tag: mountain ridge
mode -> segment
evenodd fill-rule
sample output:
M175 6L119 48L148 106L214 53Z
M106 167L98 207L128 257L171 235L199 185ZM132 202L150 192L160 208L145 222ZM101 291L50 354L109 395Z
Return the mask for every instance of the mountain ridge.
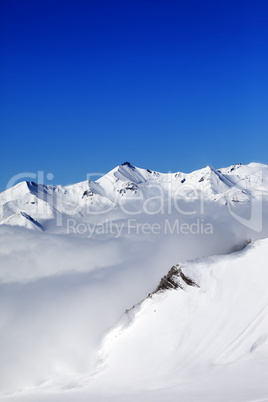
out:
M124 162L97 180L88 180L65 186L52 186L36 183L32 181L23 181L0 193L0 224L9 224L21 226L25 226L19 212L25 213L46 230L46 223L50 222L50 226L53 226L53 220L60 216L64 219L69 216L77 217L101 214L105 211L114 211L122 206L129 206L131 210L137 208L142 197L144 203L149 199L156 197L180 199L187 201L191 201L202 197L208 201L217 201L222 204L239 203L247 202L261 191L268 195L268 165L256 163L232 165L226 168L216 169L210 166L188 173L179 172L175 173L162 173L147 169L143 169L133 166L128 162ZM31 226L27 228L35 228L37 225Z

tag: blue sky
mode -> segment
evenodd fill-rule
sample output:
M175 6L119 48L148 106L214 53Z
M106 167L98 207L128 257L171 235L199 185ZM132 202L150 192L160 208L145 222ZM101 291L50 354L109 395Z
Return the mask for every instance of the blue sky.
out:
M88 172L106 172L127 160L137 166L162 171L190 171L209 165L220 167L234 163L255 161L267 163L268 127L268 54L267 1L227 0L208 1L200 0L155 1L149 0L99 1L2 0L1 5L1 121L0 182L2 191L12 176L21 173L42 171L55 175L47 184L67 184L84 180Z

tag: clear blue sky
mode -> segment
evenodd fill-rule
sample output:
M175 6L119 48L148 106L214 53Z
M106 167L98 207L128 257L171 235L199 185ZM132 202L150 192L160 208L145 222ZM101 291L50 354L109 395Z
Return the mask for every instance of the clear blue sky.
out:
M268 163L268 25L268 2L257 0L179 0L175 1L139 0L81 1L59 0L1 0L1 143L0 182L2 191L11 177L17 173L43 171L54 174L53 184L67 184L84 180L88 172L106 172L126 160L137 166L162 171L190 171L209 165L220 167L234 163L256 161Z

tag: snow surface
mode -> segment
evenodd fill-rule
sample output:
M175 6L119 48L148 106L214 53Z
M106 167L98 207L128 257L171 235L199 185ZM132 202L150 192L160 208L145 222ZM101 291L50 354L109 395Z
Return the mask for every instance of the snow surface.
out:
M64 187L51 187L24 181L0 194L0 346L0 400L5 402L112 401L182 401L235 402L268 400L267 374L268 370L268 295L267 291L268 257L268 166L259 164L235 165L220 170L209 167L187 174L183 173L167 174L137 168L126 162L96 181L87 181ZM161 279L175 264L200 287L192 287L178 278L181 288L154 293ZM193 227L190 232L169 230L177 222ZM199 225L211 225L212 232L196 231ZM72 219L73 229L68 232L68 219ZM159 225L159 232L151 232L152 225ZM80 232L76 229L79 224L87 230Z
M154 294L139 305L125 314L118 324L105 338L103 347L100 352L100 372L92 379L93 388L103 386L107 389L129 390L146 389L160 389L168 386L173 387L181 383L185 383L208 376L213 376L219 372L235 370L240 367L259 364L267 375L268 361L268 294L267 290L268 272L267 266L268 248L268 240L265 239L247 247L246 250L222 257L212 257L181 264L181 271L196 282L200 287L191 287L182 281L183 289L170 290ZM268 391L268 386L264 380L263 389Z

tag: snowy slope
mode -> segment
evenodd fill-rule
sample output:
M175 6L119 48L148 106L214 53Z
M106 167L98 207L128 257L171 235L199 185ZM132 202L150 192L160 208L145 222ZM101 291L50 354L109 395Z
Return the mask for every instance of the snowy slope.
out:
M3 225L18 226L24 227L28 229L39 230L44 230L41 224L39 223L30 216L24 212L19 212L18 214L14 214L3 220L2 223Z
M54 384L50 370L35 387L10 396L0 396L0 401L23 402L31 400L38 402L86 401L103 402L127 401L156 402L198 401L207 402L252 402L268 400L267 372L268 368L268 303L267 282L268 238L251 244L241 251L225 256L216 256L178 264L179 273L171 278L179 287L154 292L155 288L148 289L151 293L145 300L137 304L124 313L118 323L107 330L101 345L98 350L96 364L90 370L86 363L80 373L70 373L67 360L60 368L65 376L60 385ZM90 357L86 351L86 343L82 337L81 351L86 362ZM86 321L82 313L80 320Z
M243 365L243 370L255 364L263 364L267 374L268 368L268 294L267 290L268 274L268 239L249 246L241 252L222 257L214 257L181 264L180 269L186 277L191 278L198 286L191 286L178 276L174 278L180 286L176 289L164 290L153 294L144 301L126 313L118 324L106 337L100 356L100 371L92 380L94 386L120 390L159 389L174 386L200 376L212 376L219 370L229 370L234 366ZM262 385L268 399L268 387L265 380Z
M243 360L248 364L257 357L268 359L268 293L266 288L268 280L268 239L249 246L242 251L223 257L212 257L182 264L179 266L185 276L192 279L197 286L191 286L178 276L174 278L180 286L176 289L161 290L153 294L140 304L125 314L118 326L107 335L101 357L103 361L102 372L96 376L96 382L107 382L107 386L126 387L136 386L133 381L137 382L138 386L158 388L167 384L176 384L180 378L200 372ZM138 364L141 359L143 364Z

